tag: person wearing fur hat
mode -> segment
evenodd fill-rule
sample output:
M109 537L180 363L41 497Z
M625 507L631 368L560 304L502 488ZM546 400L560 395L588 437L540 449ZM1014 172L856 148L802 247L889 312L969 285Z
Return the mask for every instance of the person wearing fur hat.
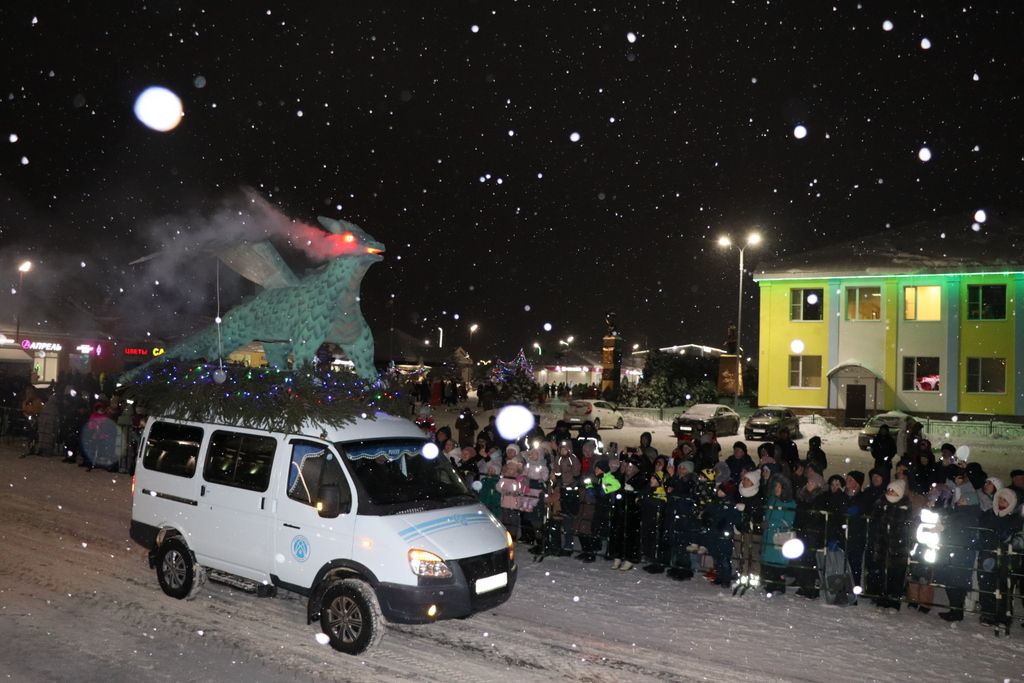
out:
M785 593L785 569L789 562L782 552L782 545L777 542L776 535L792 531L796 510L796 503L793 498L792 486L788 478L781 474L776 474L768 483L768 494L764 509L764 519L760 562L761 566L762 582L767 592Z
M940 513L941 520L940 551L934 570L934 580L945 587L949 603L949 610L939 615L948 622L962 621L966 596L971 586L976 557L977 529L980 515L977 492L968 480L959 484L951 506Z
M526 484L523 475L523 464L516 458L511 458L502 466L501 477L496 486L501 495L502 523L517 541L521 535L520 504L520 497Z
M540 448L531 448L526 453L524 471L525 487L522 494L526 502L522 508L521 521L523 525L523 540L528 543L536 542L539 538L542 529L545 506L543 500L545 484L549 479L549 471Z
M981 624L995 626L1009 623L1010 611L1007 597L1010 593L1009 579L1009 558L1006 553L1006 546L1014 535L1021 532L1024 519L1013 511L1019 503L1014 489L999 487L993 496L992 506L982 514L979 520L979 568L978 577Z
M740 570L742 575L748 577L760 575L761 526L763 519L764 496L767 486L761 487L760 469L755 469L742 473L738 488L739 499L735 508L741 513L740 534L738 541L738 554L741 563Z
M913 535L913 520L905 480L894 480L889 483L882 498L877 501L869 522L867 550L868 560L867 593L872 596L875 604L882 608L900 609Z
M572 451L572 444L568 441L561 441L558 446L558 450L552 463L551 472L552 486L560 491L557 497L562 523L561 554L570 556L574 549L573 517L579 511L579 480L581 473L581 465L579 460Z

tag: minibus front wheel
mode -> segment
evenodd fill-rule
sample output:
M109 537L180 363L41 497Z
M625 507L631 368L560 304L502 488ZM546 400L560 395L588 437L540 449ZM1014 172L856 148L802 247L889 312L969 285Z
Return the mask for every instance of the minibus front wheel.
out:
M359 579L345 579L331 584L325 590L321 601L320 620L322 630L328 636L330 644L336 650L352 655L359 654L379 643L383 635L385 624L378 600L371 586Z

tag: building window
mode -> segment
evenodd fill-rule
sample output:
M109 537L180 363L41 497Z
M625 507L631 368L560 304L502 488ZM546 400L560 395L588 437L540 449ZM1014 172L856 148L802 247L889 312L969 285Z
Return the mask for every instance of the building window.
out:
M1002 320L1006 318L1006 285L968 285L968 320Z
M848 287L846 291L847 295L847 320L879 320L881 309L881 287Z
M967 382L966 391L970 393L1005 393L1005 380L1006 360L1002 358L967 358Z
M904 357L903 366L903 380L902 387L903 391L940 391L940 360L936 357L909 357Z
M823 288L814 289L791 289L791 321L821 321L823 317Z
M790 356L790 361L789 384L791 388L821 388L821 370L821 356Z
M909 286L904 288L905 298L904 319L920 321L941 321L941 286L935 286Z

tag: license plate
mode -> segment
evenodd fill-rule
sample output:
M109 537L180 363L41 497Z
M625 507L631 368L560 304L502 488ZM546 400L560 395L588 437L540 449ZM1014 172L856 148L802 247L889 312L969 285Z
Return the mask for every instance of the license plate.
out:
M488 577L483 578L476 581L475 588L476 594L480 594L507 586L508 582L508 575L506 571L502 573Z

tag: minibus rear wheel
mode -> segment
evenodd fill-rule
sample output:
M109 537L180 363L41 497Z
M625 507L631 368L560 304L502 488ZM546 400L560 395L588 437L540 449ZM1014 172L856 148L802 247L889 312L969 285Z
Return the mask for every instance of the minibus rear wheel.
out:
M191 552L183 541L176 537L172 537L162 543L156 556L156 569L159 583L162 589L168 596L178 599L183 599L188 596L192 588L195 577L195 566Z
M331 584L325 591L321 600L320 621L322 630L330 638L330 644L334 649L352 655L359 654L379 643L383 635L385 625L378 601L372 588L366 583L357 579L345 579Z

